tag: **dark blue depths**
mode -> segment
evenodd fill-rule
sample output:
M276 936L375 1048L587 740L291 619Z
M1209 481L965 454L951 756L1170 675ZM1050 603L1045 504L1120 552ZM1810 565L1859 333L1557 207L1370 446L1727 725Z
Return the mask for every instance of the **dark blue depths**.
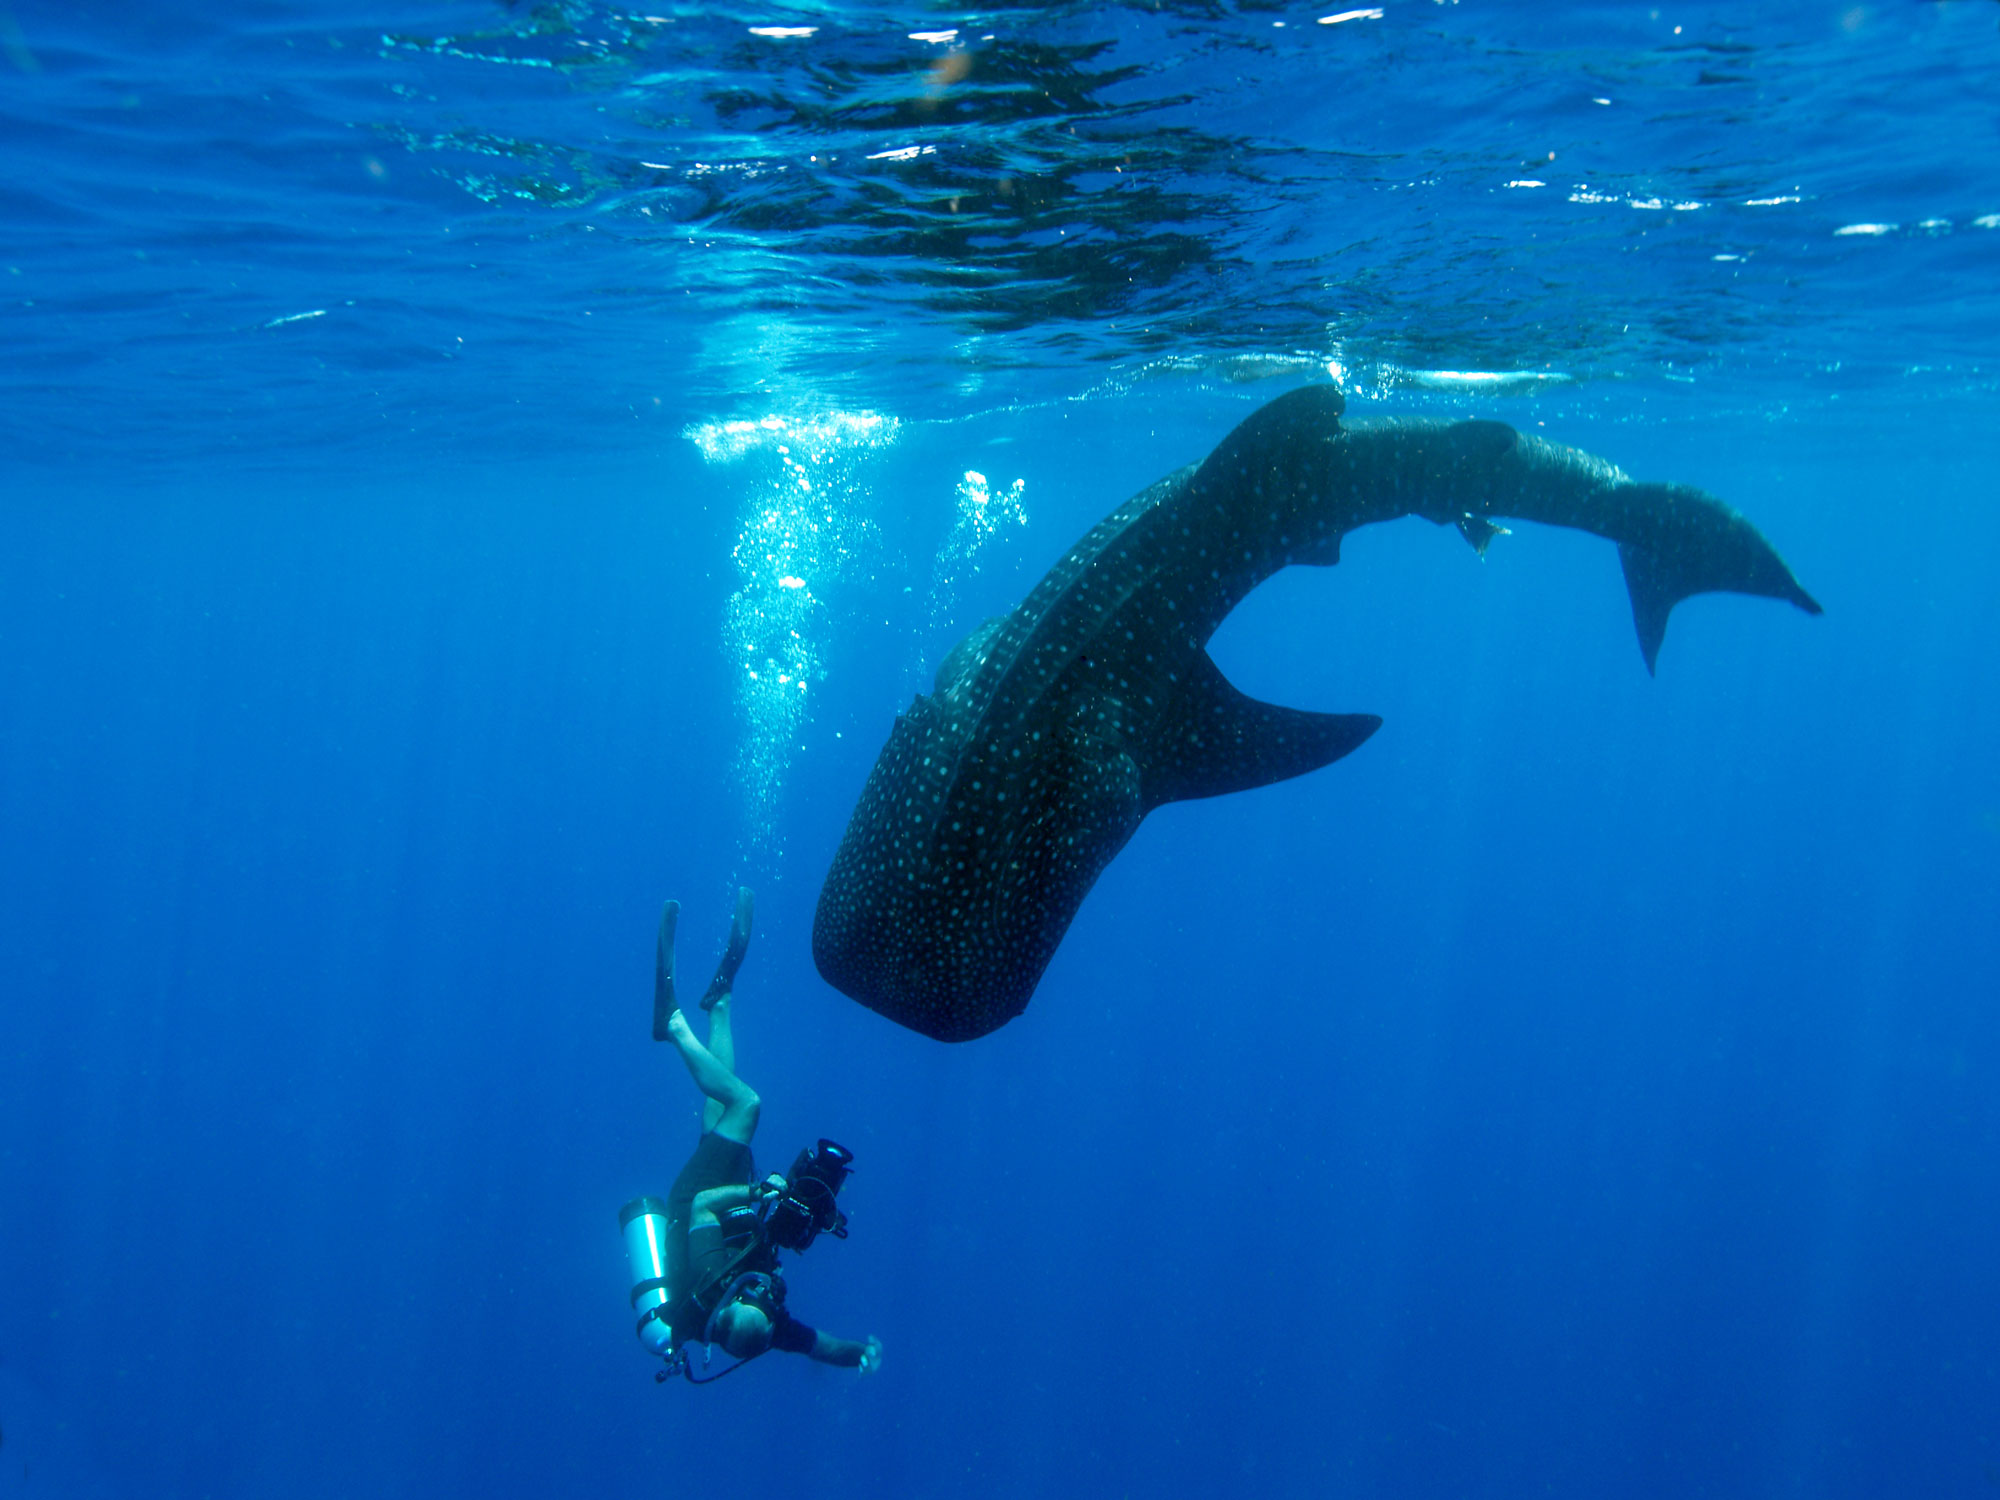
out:
M1228 622L1215 652L1247 693L1387 718L1374 743L1329 771L1251 795L1164 810L1108 871L1023 1019L977 1045L948 1049L899 1030L825 990L805 957L815 880L905 681L896 585L851 614L787 793L787 849L765 894L740 1016L744 1069L766 1096L766 1164L822 1132L856 1149L852 1240L816 1246L794 1277L805 1315L889 1347L876 1381L775 1359L711 1391L655 1388L626 1328L613 1211L628 1194L664 1187L693 1133L691 1089L646 1037L648 937L657 899L678 893L690 967L721 937L738 847L729 674L713 645L727 512L661 503L718 479L674 447L618 469L459 473L455 482L236 476L163 495L103 484L9 509L4 557L6 874L0 1493L216 1495L657 1492L767 1465L822 1493L1133 1494L1338 1487L1360 1495L1981 1493L1991 1482L1995 1396L1995 904L2000 852L1977 488L1993 439L1957 412L1894 413L1894 424L1704 425L1694 404L1591 440L1635 472L1675 475L1754 507L1829 610L1821 621L1739 598L1688 604L1649 682L1602 544L1552 531L1502 540L1486 563L1420 521L1355 536L1338 570L1281 574ZM943 493L969 454L1023 473L1045 504L1016 561L980 575L964 614L1001 602L1104 503L1178 458L1152 399L911 432L879 471L885 494ZM1172 433L1227 426L1242 398L1166 399Z

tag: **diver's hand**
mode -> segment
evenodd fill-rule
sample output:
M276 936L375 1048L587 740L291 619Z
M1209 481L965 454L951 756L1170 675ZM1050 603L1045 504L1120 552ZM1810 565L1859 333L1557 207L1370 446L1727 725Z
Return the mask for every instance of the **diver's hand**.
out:
M788 1190L789 1182L781 1173L771 1173L763 1181L752 1188L752 1197L760 1201L780 1196Z
M865 1341L860 1361L857 1368L859 1374L864 1375L872 1374L880 1368L883 1356L883 1348L879 1339L871 1335Z

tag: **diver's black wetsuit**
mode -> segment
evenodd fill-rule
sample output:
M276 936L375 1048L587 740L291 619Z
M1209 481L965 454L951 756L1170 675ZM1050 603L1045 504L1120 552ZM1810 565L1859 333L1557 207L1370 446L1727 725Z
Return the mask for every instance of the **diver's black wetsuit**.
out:
M668 1317L676 1345L703 1339L716 1285L737 1259L738 1245L726 1241L719 1223L689 1231L694 1196L710 1189L749 1184L755 1177L754 1157L749 1146L706 1132L677 1178L666 1200L670 1227L665 1248L668 1285L681 1290ZM810 1354L816 1341L817 1331L780 1308L773 1326L772 1347L791 1353ZM761 1265L744 1264L743 1270L764 1269Z

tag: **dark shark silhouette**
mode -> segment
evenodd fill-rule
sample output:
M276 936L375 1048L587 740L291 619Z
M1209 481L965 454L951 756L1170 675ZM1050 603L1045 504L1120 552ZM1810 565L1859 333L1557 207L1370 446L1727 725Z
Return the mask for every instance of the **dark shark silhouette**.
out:
M1303 774L1351 753L1381 725L1378 716L1310 713L1252 701L1229 685L1204 649L1220 622L1257 584L1288 563L1334 565L1346 532L1409 514L1457 527L1482 555L1504 516L1588 530L1618 543L1644 660L1652 671L1672 607L1697 592L1728 591L1775 597L1818 615L1821 610L1751 523L1694 487L1635 483L1609 462L1490 421L1381 420L1343 424L1341 393L1323 384L1282 395L1240 424L1207 458L1135 495L1075 546L1012 613L990 620L947 655L933 692L901 715L863 791L819 897L812 940L816 965L834 987L903 1025L946 1042L980 1037L1020 1014L1089 888L1151 810L1170 801L1241 791Z

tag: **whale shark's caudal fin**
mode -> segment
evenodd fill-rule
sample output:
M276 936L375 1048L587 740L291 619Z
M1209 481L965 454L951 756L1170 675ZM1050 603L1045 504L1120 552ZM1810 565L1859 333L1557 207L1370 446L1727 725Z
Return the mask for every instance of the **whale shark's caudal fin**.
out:
M1632 484L1611 491L1631 524L1623 526L1619 549L1639 642L1649 674L1653 672L1671 611L1682 600L1702 592L1736 592L1786 600L1812 616L1822 613L1822 607L1800 586L1785 563L1752 524L1720 502L1689 485Z
M1167 716L1157 735L1131 750L1140 770L1146 809L1171 801L1201 798L1248 790L1305 774L1352 753L1382 725L1379 715L1335 715L1292 709L1252 699L1230 684L1205 651L1196 653L1180 687L1175 711Z

